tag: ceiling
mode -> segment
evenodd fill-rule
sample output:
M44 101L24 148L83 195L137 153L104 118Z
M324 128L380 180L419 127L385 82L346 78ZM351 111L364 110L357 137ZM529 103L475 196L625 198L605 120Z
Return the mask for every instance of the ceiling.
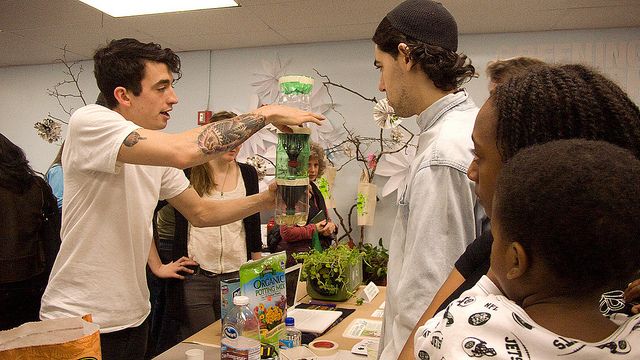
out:
M114 18L76 0L0 0L0 66L52 63L61 56L65 47L67 60L90 59L95 49L113 38L134 37L145 42L153 41L177 51L250 47L362 39L369 39L382 17L402 0L237 0L241 7L119 18ZM514 32L623 27L640 27L640 0L441 0L458 21L460 34Z

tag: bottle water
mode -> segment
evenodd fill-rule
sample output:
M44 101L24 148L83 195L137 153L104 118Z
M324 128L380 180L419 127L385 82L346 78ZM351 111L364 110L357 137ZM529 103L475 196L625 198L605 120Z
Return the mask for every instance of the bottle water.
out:
M258 320L248 306L249 300L247 296L237 296L232 300L235 306L225 317L222 324L221 357L222 360L259 360L261 345L259 340L260 336Z
M286 317L285 321L286 329L286 333L284 338L279 341L281 349L292 348L296 347L301 346L302 335L301 331L295 328L295 319L292 317Z

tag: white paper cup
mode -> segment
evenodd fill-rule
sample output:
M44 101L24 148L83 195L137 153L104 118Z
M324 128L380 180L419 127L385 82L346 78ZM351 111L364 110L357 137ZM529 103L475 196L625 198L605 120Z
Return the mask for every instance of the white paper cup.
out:
M204 360L204 350L198 349L190 349L185 352L186 360Z

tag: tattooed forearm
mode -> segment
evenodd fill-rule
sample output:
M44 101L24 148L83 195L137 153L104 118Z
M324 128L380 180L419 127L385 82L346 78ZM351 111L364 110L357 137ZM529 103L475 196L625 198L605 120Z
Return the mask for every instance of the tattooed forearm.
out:
M132 147L137 144L140 140L145 140L146 138L145 137L141 137L140 134L135 131L133 131L126 137L123 143L124 145L128 147Z
M238 146L256 132L266 125L266 119L264 115L254 114L250 114L241 115L231 119L220 121L207 125L198 137L198 145L202 152L207 155L217 152L221 152L228 151Z

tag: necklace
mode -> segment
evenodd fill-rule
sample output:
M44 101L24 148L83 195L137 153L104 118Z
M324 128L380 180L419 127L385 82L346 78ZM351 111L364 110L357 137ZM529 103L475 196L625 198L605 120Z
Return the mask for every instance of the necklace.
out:
M220 189L220 196L223 197L224 195L224 187L225 187L228 175L229 175L230 163L229 164L228 162L227 167L225 174L225 177L223 181L223 183Z

